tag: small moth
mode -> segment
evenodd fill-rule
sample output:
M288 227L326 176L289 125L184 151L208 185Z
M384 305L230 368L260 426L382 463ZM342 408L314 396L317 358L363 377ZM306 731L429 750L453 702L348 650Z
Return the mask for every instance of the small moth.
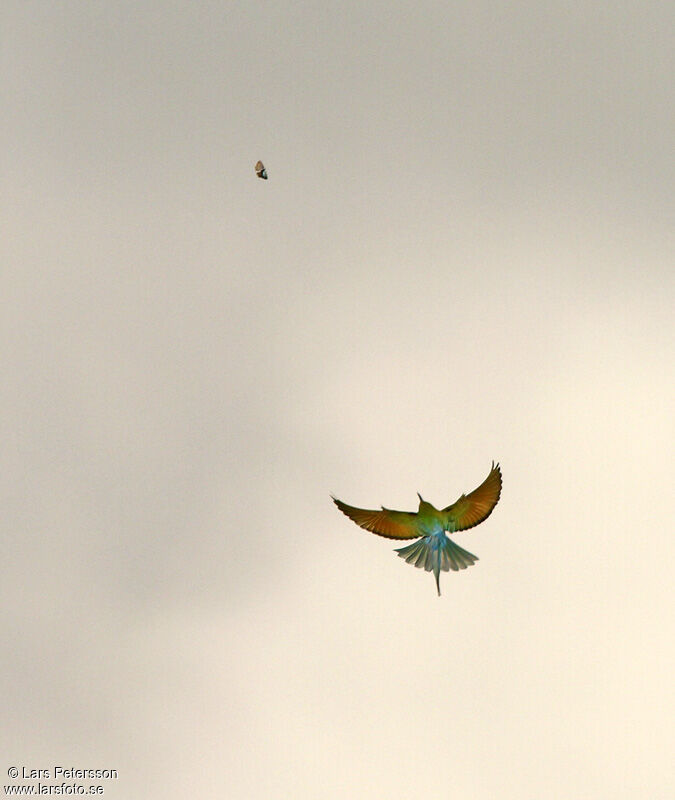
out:
M255 166L256 175L260 178L265 180L269 179L268 178L267 172L261 160L259 160Z

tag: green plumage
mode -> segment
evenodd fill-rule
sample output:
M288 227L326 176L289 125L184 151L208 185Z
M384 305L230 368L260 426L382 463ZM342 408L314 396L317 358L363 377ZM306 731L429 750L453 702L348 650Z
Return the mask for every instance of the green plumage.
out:
M440 596L440 571L462 570L474 564L478 558L451 541L446 534L469 529L483 522L491 513L500 498L502 483L500 466L493 463L491 470L485 481L468 495L463 495L454 503L441 510L424 500L418 492L419 506L417 513L394 511L383 507L378 511L352 507L334 497L334 502L343 513L364 529L384 537L398 540L419 539L412 544L396 550L399 556L415 566L434 573L438 592Z

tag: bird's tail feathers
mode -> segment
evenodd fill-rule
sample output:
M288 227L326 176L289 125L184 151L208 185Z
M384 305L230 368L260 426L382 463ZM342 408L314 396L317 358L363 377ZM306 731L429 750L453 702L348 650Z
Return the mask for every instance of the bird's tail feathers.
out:
M439 576L441 571L458 571L472 565L479 559L456 544L443 534L441 538L437 535L424 537L405 547L396 549L397 554L408 563L416 567L434 572L438 592L440 596Z

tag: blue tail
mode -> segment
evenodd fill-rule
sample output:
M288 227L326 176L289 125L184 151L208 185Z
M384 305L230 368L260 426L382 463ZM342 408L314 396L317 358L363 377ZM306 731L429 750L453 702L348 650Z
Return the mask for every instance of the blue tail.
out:
M424 537L405 547L396 549L397 554L408 563L428 571L433 571L435 576L438 594L440 596L440 585L439 581L440 571L458 571L472 565L477 561L478 557L461 548L447 537L444 532Z

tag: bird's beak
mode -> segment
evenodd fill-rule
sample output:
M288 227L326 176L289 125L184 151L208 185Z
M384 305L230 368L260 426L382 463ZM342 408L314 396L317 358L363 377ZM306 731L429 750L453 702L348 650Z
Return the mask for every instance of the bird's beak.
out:
M418 491L417 495L420 501L423 502L424 502L422 497L421 496L419 492Z

